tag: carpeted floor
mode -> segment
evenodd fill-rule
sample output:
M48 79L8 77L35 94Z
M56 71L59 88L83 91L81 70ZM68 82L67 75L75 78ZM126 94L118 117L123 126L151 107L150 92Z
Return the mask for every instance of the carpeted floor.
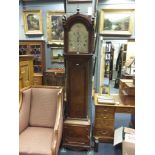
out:
M121 149L119 148L115 148L114 149L113 144L107 143L99 143L98 152L94 152L93 150L89 151L73 151L65 149L62 148L59 153L59 155L121 155Z

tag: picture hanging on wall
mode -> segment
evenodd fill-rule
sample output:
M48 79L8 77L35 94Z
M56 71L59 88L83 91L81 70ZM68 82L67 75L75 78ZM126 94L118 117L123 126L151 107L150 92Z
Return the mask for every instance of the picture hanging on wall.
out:
M102 9L100 12L100 18L99 31L101 34L108 35L132 35L134 24L134 10L132 9L128 10L130 9L125 10L123 9Z
M51 62L52 62L56 63L54 62L59 63L63 63L64 62L63 49L64 48L51 48Z
M39 34L43 34L42 21L41 10L25 10L24 9L23 14L24 28L25 34L30 35Z
M58 12L49 11L47 14L47 28L48 44L50 44L63 45L64 33L62 20L64 13L63 11L56 11Z

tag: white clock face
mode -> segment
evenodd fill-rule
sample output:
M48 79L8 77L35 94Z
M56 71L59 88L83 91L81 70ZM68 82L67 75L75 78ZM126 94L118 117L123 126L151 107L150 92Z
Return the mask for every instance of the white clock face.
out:
M68 47L68 52L86 53L88 53L88 32L84 24L80 23L75 23L77 24L74 24L71 28L69 32L69 36L68 36L69 38L68 45L69 49Z

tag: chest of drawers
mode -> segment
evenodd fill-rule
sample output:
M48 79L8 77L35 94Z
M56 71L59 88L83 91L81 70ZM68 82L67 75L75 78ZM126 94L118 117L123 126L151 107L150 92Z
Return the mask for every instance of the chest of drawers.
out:
M99 103L97 102L97 98L99 94L95 94L94 98L95 112L95 116L93 132L93 136L95 141L97 140L99 142L113 142L114 135L115 119L115 113L127 113L134 114L135 112L135 106L133 105L127 105L122 102L120 95L113 95L114 103L118 103L116 104L111 105L104 103Z
M113 107L101 106L103 107L97 106L96 107L95 117L94 134L95 136L99 141L104 142L111 142L113 140L114 132L114 117L115 111Z

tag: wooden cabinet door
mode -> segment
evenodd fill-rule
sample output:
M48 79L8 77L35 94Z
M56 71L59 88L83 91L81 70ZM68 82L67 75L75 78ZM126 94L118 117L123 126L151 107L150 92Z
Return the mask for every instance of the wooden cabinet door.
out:
M20 64L20 87L22 88L30 86L33 84L33 62L31 61L21 61Z

